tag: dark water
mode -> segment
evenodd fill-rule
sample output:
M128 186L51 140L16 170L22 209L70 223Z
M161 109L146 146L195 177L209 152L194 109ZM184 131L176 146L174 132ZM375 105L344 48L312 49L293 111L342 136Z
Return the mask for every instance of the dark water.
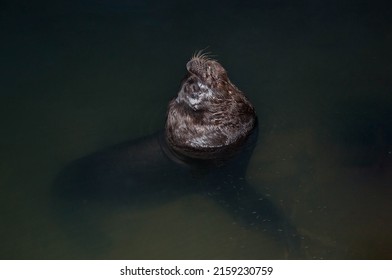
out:
M105 147L153 133L163 127L167 102L176 95L180 81L185 73L185 63L194 51L207 47L226 68L233 82L249 96L257 110L261 127L259 140L247 173L248 181L280 207L305 238L302 250L307 258L370 259L392 259L392 13L391 7L380 1L246 1L166 1L85 0L81 1L12 1L0 3L0 125L0 208L1 216L0 239L0 259L102 258L153 259L235 259L284 258L284 250L267 236L236 224L222 207L195 193L167 203L137 208L117 207L109 204L93 206L89 216L101 232L96 236L73 236L53 214L51 190L55 176L71 161ZM94 246L83 247L83 239L94 242Z

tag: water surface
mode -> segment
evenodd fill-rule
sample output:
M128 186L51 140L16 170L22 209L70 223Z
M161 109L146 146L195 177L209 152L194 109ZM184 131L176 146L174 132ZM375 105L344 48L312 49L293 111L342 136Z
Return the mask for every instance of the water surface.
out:
M284 250L267 236L236 224L224 209L212 201L196 194L183 197L169 203L131 209L108 204L92 206L89 217L100 233L95 236L74 236L53 213L51 188L55 177L71 161L108 146L156 132L163 127L167 102L176 95L181 80L185 73L185 63L194 51L207 47L226 68L233 82L244 91L256 107L261 127L259 140L246 175L249 182L278 205L306 238L302 248L307 258L370 259L391 259L392 245L392 109L392 56L391 9L381 1L358 1L353 5L340 1L250 1L246 4L240 1L198 1L190 4L179 1L83 1L37 1L33 4L28 1L15 1L0 5L1 46L0 65L0 118L1 122L0 201L1 220L0 235L0 259L104 258L109 259L240 259L285 258ZM83 241L91 240L88 246L83 246Z

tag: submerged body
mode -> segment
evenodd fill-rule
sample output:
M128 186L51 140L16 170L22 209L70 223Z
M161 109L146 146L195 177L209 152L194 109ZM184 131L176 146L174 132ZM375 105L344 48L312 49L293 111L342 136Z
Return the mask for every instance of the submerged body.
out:
M187 75L183 81L178 96L169 103L167 120L165 130L154 135L120 144L76 161L63 170L55 182L56 199L67 202L61 205L60 212L81 216L91 201L112 201L116 204L123 203L127 205L155 203L159 200L163 202L191 193L196 193L210 197L224 206L241 225L257 230L266 231L280 242L284 243L289 253L296 257L299 249L299 240L295 229L274 204L244 181L247 165L257 140L257 119L254 108L241 91L231 83L224 68L218 62L200 54L193 57L187 64ZM66 207L71 207L76 210L69 212Z

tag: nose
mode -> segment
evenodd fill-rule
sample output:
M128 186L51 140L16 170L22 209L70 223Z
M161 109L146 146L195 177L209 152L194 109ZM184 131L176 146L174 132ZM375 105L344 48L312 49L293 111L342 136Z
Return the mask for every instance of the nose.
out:
M191 60L188 62L187 61L186 68L188 72L192 72L191 69L194 68L195 61L193 59Z

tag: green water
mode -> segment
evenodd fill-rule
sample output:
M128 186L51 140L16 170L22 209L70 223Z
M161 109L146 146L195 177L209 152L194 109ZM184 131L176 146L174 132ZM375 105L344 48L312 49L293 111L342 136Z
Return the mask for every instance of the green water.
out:
M185 73L185 64L194 51L207 47L228 71L231 79L249 98L256 107L261 127L260 138L248 169L247 179L281 208L305 237L303 248L306 258L371 259L391 259L392 245L392 63L392 35L391 8L380 1L367 2L317 1L251 1L246 5L240 1L199 1L191 3L180 1L85 1L35 2L17 1L0 5L1 42L0 49L0 216L0 259L108 258L113 259L239 259L284 258L284 250L261 233L252 231L234 223L230 215L212 201L195 194L164 204L136 209L98 205L91 209L94 222L98 226L102 235L93 237L95 246L84 247L78 238L69 234L53 214L51 190L55 176L71 161L108 146L152 133L164 127L166 104L176 95L180 82Z

